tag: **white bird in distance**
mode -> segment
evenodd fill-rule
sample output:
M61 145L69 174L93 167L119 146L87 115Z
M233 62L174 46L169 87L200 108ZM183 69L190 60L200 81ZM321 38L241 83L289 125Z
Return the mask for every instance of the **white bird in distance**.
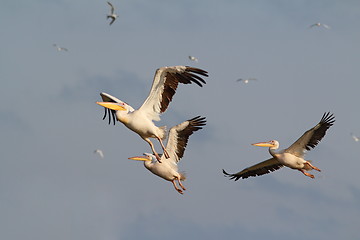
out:
M103 160L104 156L103 151L99 149L96 149L94 152L94 154L98 154Z
M198 59L196 57L192 56L188 56L188 58L192 61L198 62Z
M258 79L254 78L247 78L245 79L241 78L236 80L238 82L242 82L246 84L250 82L251 81L255 81Z
M352 133L351 134L351 135L353 139L355 142L359 142L360 141L359 137L358 137Z
M330 26L327 25L319 22L317 23L315 23L309 26L309 28L318 27L323 27L327 29L331 29Z
M109 25L112 25L117 18L119 16L115 13L115 9L112 3L108 2L107 2L111 9L110 8L110 13L111 14L107 15L107 19L111 18L111 21Z
M61 47L56 44L53 44L53 45L57 50L58 51L68 51L68 49L64 47Z

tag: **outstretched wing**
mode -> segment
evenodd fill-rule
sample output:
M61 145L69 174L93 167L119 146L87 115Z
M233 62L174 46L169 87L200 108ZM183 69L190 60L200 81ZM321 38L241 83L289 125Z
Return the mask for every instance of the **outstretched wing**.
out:
M241 178L245 179L245 178L258 176L266 174L279 169L284 166L283 165L275 159L273 158L272 158L252 166L234 174L231 174L227 173L223 168L223 171L224 175L236 181Z
M111 15L114 14L114 6L111 4L113 3L107 2L108 4L111 8Z
M335 117L329 112L325 113L324 113L319 123L314 127L304 133L297 141L292 144L289 148L285 149L285 152L293 154L296 156L301 157L306 153L304 152L311 150L311 148L315 148L315 147L322 139L325 136L327 129L331 127L335 121Z
M177 87L179 83L185 84L189 84L194 83L202 87L202 84L207 84L199 75L207 77L208 76L207 72L201 69L185 66L174 66L172 67L164 67L157 69L154 78L150 92L147 98L139 109L139 111L142 111L147 114L148 118L156 121L160 120L160 114L166 111L176 91Z
M124 102L117 98L109 94L102 92L100 94L102 98L103 102L109 102L120 103L124 103ZM105 109L104 117L103 115L103 121L109 114L109 125L111 122L112 119L115 126L116 118L116 112L117 111L113 110L107 108L103 108ZM134 109L132 107L127 104L130 112L134 111Z
M115 18L113 17L109 17L112 19L109 24L110 25L112 25L115 20Z
M169 153L170 157L169 159L163 158L166 161L171 161L176 164L183 157L185 149L187 145L189 137L193 132L197 131L207 124L206 123L205 117L203 117L198 116L193 118L175 126L170 129L168 138L168 142L166 148L167 152Z

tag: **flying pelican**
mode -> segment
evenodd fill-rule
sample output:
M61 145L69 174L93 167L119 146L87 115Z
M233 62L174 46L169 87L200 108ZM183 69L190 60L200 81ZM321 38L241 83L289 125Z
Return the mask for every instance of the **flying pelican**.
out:
M317 27L321 27L321 26L327 29L331 29L329 28L331 27L325 24L323 24L319 22L317 23L315 23L309 26L309 28Z
M241 78L236 80L238 82L242 82L246 84L250 82L248 81L255 81L258 79L254 78L249 78L245 79Z
M197 74L207 77L207 72L201 69L185 66L175 66L171 67L163 67L156 70L152 86L149 95L140 108L136 110L126 103L106 93L99 93L104 101L96 103L106 108L105 109L104 120L109 112L109 124L111 123L111 116L115 125L115 118L131 130L139 134L141 138L148 142L156 158L160 161L160 157L156 152L153 144L149 138L156 138L160 143L166 157L168 157L168 154L162 142L166 135L166 127L156 127L153 121L160 121L160 114L166 111L170 103L179 83L190 84L193 82L202 87L202 85L207 83L200 77Z
M192 56L188 56L188 58L192 61L198 62L198 59L196 57Z
M111 8L110 14L108 16L107 14L107 19L111 18L111 21L109 25L112 25L115 20L117 19L118 15L114 13L115 9L114 6L111 4L113 3L107 2L108 4Z
M328 128L335 122L333 114L329 112L324 114L319 123L314 127L306 132L294 143L288 148L278 152L273 151L279 148L279 142L275 140L272 140L268 142L263 142L252 144L253 146L269 147L269 152L273 157L267 160L245 169L237 173L233 174L229 174L223 168L223 173L227 176L236 181L240 178L244 179L253 176L259 176L279 169L284 166L294 169L298 170L308 177L315 178L312 174L305 172L313 169L318 171L322 171L320 169L314 166L308 161L304 160L304 156L307 150L310 150L316 146L321 140L325 135Z
M359 137L358 137L352 133L351 134L351 135L355 142L356 142L360 141Z
M53 44L54 47L59 51L68 51L68 49L63 47L58 46L57 44Z
M98 154L103 160L104 156L103 151L99 149L95 149L97 150L94 150L94 154Z
M186 190L181 181L185 180L187 178L183 172L179 172L177 164L183 156L188 140L189 136L194 132L202 128L206 123L205 117L196 116L198 117L193 118L175 126L170 129L166 149L170 156L170 158L165 158L163 154L159 163L155 156L148 153L144 153L144 156L131 157L128 159L144 161L144 166L150 171L154 174L168 181L171 181L175 189L181 194L183 194L183 190ZM175 181L177 181L180 187L177 186Z

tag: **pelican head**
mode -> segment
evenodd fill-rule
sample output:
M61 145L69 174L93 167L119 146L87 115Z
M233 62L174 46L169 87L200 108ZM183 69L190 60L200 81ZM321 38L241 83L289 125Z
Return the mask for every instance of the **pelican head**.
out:
M252 145L257 146L264 147L268 147L273 149L277 149L279 146L279 142L275 140L270 140L272 141L265 142L261 142L252 144Z
M119 111L128 111L128 109L127 109L125 104L123 103L107 102L95 102L99 105L104 107L108 109Z

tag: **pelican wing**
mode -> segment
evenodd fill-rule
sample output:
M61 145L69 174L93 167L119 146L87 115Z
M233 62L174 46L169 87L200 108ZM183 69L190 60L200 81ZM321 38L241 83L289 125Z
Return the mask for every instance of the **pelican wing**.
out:
M125 103L124 102L117 98L109 94L103 92L99 94L101 95L103 101L106 102L123 103ZM113 110L107 108L103 108L105 109L104 117L103 115L103 121L107 116L108 113L109 117L109 125L111 122L112 119L115 126L116 118L116 112L117 111ZM130 109L128 110L131 112L135 110L130 106L128 105Z
M172 67L164 67L157 69L154 78L151 89L149 95L142 105L138 110L144 111L150 119L158 121L160 119L159 115L164 112L165 112L175 93L178 85L178 83L189 84L194 83L202 87L202 84L207 84L199 75L207 77L207 72L201 69L185 66L174 66Z
M170 129L168 138L168 142L166 148L167 152L169 153L170 157L169 159L163 158L163 160L168 160L173 162L176 164L183 157L185 149L186 148L189 137L193 132L197 131L207 124L206 123L205 117L203 117L198 116L193 118L175 126Z
M293 154L299 157L303 157L304 153L305 155L306 150L308 151L315 147L322 139L325 135L327 130L330 126L332 126L335 121L333 114L330 114L330 112L326 112L322 117L319 123L314 127L304 133L297 141L292 144L289 148L285 149L285 152Z
M111 15L114 14L114 6L111 4L113 3L107 2L108 4L111 8Z
M224 175L236 181L241 178L245 179L245 178L258 176L266 174L279 169L284 166L283 165L275 159L273 158L272 158L247 168L239 172L234 174L231 174L227 173L223 168L223 171Z

